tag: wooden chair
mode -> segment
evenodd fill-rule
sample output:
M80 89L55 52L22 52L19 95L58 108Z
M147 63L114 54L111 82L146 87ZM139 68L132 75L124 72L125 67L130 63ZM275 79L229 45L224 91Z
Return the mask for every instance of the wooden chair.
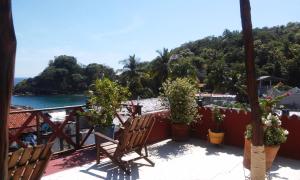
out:
M12 153L9 153L8 162L8 179L11 180L40 180L46 167L48 163L52 153L51 149L53 145L53 143L54 142L43 145L38 145L34 147L32 147L22 148Z
M153 114L145 114L141 116L137 116L126 121L121 129L121 132L118 140L114 140L100 133L95 132L96 141L97 157L97 164L101 163L100 162L100 154L103 153L109 158L117 165L129 175L130 174L130 170L128 166L130 162L140 159L144 159L152 165L150 166L154 166L154 164L148 157L148 152L146 144L149 135L154 124L156 119ZM139 156L139 157L126 161L122 160L122 156L132 152L136 152ZM142 153L142 149L144 149L144 154Z

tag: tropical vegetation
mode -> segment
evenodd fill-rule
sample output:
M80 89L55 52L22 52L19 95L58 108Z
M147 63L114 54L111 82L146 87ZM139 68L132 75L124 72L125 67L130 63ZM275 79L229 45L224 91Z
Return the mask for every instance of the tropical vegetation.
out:
M238 31L225 30L221 36L211 36L191 42L186 43L178 47L171 50L164 48L161 50L157 50L157 57L152 60L142 61L135 55L131 55L126 59L122 61L123 69L115 71L110 67L103 65L94 63L86 66L78 63L75 57L65 55L56 57L49 62L49 66L40 74L36 77L27 79L16 85L14 92L16 94L56 94L81 93L88 89L89 85L97 78L106 77L120 84L129 88L132 100L138 97L145 98L158 96L163 82L168 78L173 79L187 77L205 85L202 90L211 92L236 94L239 102L247 102L247 95L245 90L246 78L244 60L245 61L242 34ZM253 29L254 38L256 70L257 76L270 75L285 79L285 85L300 87L300 80L298 76L300 73L300 23L289 23L284 26L266 27Z
M112 125L114 117L116 112L121 106L121 102L126 101L130 95L128 88L120 86L120 85L115 82L112 81L107 78L102 78L104 79L96 79L94 83L91 85L87 94L88 97L87 104L88 111L79 114L86 116L84 117L89 117L89 119L92 125L95 125L108 126Z
M221 132L221 124L223 123L225 116L225 114L222 114L219 108L215 107L212 110L212 118L216 125L216 128L212 130L215 132Z
M273 97L268 97L264 99L260 99L259 102L260 107L262 115L261 121L262 121L264 137L264 145L269 146L274 146L279 145L287 140L287 136L289 132L285 129L281 127L282 122L281 121L279 117L275 112L274 108L279 101L285 97L289 95L288 94L284 94L279 96ZM245 134L245 138L251 140L253 135L252 125L248 124L246 128Z
M197 89L191 81L190 79L186 78L177 78L174 80L169 79L164 83L163 84L162 93L162 97L165 103L169 105L170 109L170 118L172 123L178 123L189 124L193 121L194 121L198 114L198 110L195 98L195 94L197 93Z
M287 130L281 127L281 121L278 116L271 113L270 112L267 116L263 116L262 118L263 130L264 135L263 137L264 141L264 145L269 146L274 146L279 145L287 141L287 136L289 133ZM245 138L251 140L253 135L253 132L251 124L247 125L245 133Z

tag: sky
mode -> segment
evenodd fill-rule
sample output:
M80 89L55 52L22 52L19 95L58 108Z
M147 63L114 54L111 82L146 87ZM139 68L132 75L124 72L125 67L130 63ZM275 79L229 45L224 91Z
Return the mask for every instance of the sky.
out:
M92 63L98 63L107 65L116 69L123 68L119 61L135 54L142 61L150 61L157 56L156 50L161 50L165 48L172 49L186 42L197 40L212 35L217 36L222 34L225 29L234 30L241 30L241 25L239 5L239 0L217 0L213 1L201 0L112 0L106 1L102 0L12 0L14 22L17 39L17 48L15 77L34 77L47 67L49 61L60 55L68 55L75 56L78 62L85 65ZM280 25L285 25L289 22L300 22L300 0L251 0L253 27L270 27Z

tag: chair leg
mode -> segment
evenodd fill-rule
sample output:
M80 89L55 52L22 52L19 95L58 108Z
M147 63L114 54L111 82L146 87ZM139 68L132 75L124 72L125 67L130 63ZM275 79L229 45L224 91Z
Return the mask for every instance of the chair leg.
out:
M147 146L144 147L145 153L145 157L143 158L153 166L156 164L148 158L148 151Z
M155 165L156 164L147 157L144 157L145 160L150 163L153 168Z
M100 154L100 148L98 143L96 141L96 163L99 164L100 162L100 156L101 152Z
M140 157L145 159L149 164L152 164L150 165L154 167L155 163L148 158L148 151L146 146L144 147L145 153L145 155L142 154L141 149L137 150L136 153L140 155Z
M130 169L125 166L128 165L127 162L120 160L116 162L115 163L128 175L132 174L131 173L131 171L129 170Z

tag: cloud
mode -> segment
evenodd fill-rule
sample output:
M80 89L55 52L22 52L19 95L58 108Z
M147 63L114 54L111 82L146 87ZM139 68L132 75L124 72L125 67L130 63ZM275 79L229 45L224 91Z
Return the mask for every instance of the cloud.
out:
M139 28L144 24L144 22L142 18L138 16L135 16L132 21L127 25L123 27L114 30L108 31L110 32L105 32L95 33L92 35L91 36L92 39L97 39L95 40L111 37L118 36L128 34L133 32Z

